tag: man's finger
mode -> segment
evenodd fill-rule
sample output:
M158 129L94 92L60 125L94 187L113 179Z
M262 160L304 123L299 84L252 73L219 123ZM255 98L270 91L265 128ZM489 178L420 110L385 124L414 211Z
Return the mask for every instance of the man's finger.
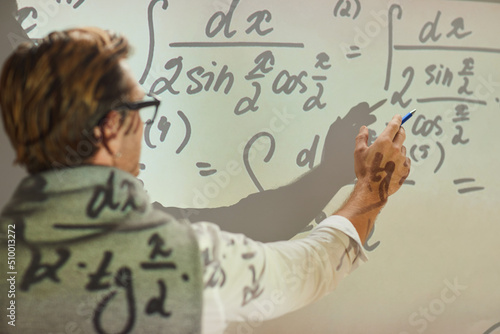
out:
M398 115L393 116L392 120L389 122L387 126L383 131L380 136L383 137L385 136L389 138L393 141L400 128L402 121L402 116L398 114Z
M369 131L367 127L366 126L362 126L359 131L358 135L356 136L355 145L357 150L362 149L367 147L368 145L367 146L369 135Z
M400 127L394 138L393 142L397 145L400 146L402 146L406 138L406 133L404 128L402 127Z

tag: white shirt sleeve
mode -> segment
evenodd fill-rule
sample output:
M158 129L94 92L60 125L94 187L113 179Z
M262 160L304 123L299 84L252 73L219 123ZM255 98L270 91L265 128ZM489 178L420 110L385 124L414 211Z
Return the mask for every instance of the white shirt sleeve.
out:
M264 243L254 241L241 234L222 232L217 225L210 223L196 223L192 225L196 233L201 253L204 273L203 333L222 333L228 321L246 321L250 324L277 317L309 304L335 289L341 280L367 259L357 233L350 221L340 216L330 216L313 229L305 238L287 241Z

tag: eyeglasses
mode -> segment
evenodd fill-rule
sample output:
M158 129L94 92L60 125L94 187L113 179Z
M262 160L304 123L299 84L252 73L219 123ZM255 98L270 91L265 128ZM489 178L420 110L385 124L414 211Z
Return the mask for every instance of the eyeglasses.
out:
M150 124L154 123L161 101L156 95L150 93L144 100L135 102L122 102L115 106L112 110L123 111L127 111L129 110L138 111L142 120L143 120L145 124ZM150 107L155 107L153 112Z
M134 111L138 111L141 118L145 124L153 124L156 117L161 100L154 94L150 93L145 99L141 101L131 102L121 102L115 105L110 109L109 109L101 116L97 116L97 121L92 121L96 119L94 118L90 120L90 124L102 124L108 113L112 110L120 111L123 112L131 110ZM155 107L153 112L151 107Z

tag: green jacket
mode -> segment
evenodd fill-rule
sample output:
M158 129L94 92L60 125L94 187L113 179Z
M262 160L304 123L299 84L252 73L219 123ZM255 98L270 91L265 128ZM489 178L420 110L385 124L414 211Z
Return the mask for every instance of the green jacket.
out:
M199 333L201 329L202 295L202 270L199 249L193 232L187 222L180 222L153 208L140 182L130 174L117 169L101 166L82 166L32 175L22 181L0 216L0 273L8 279L2 279L0 284L1 306L3 319L0 323L0 333L176 333Z

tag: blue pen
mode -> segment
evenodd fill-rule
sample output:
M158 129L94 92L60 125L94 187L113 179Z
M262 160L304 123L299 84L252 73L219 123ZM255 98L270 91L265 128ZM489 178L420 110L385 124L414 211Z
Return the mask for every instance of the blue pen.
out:
M410 119L416 111L416 109L414 109L408 113L403 117L401 125L403 125L406 121Z

